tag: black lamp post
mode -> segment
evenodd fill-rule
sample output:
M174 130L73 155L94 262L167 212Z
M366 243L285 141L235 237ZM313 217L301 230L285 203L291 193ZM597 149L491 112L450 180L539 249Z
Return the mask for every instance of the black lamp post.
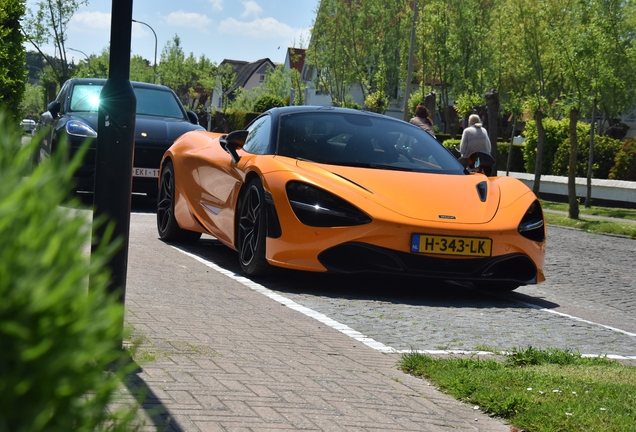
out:
M133 0L112 0L109 76L100 94L100 102L98 110L98 121L94 194L93 229L92 251L97 249L99 241L120 242L117 252L105 263L111 275L108 291L117 294L123 305L125 299L130 220L136 103L134 91L129 79ZM106 237L111 227L111 238ZM121 325L123 339L123 318Z
M152 27L146 23L133 19L132 18L132 22L142 24L148 27L153 32L155 40L154 58L153 69L153 83L156 83L157 71L156 73L157 55L157 37L156 33Z
M90 74L90 59L88 55L82 51L80 50L67 47L66 49L70 51L72 51L80 53L84 55L86 59L87 65L89 72L89 76Z

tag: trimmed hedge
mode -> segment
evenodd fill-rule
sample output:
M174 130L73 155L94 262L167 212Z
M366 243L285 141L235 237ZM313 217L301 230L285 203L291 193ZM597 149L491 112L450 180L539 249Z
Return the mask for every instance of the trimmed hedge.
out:
M569 119L555 120L550 118L546 118L542 121L545 132L545 138L542 159L541 175L549 175L553 173L553 163L558 148L564 141L569 139ZM525 168L526 172L531 173L535 173L536 154L538 138L538 134L535 120L527 121L522 134L525 138L524 154ZM582 122L577 128L577 134L580 136L585 133L585 127Z
M134 430L135 407L124 407L112 412L119 395L119 389L130 364L128 354L121 349L121 326L124 309L115 297L106 293L108 275L104 267L105 261L115 249L103 242L90 258L86 252L91 236L89 216L77 210L78 202L68 200L72 173L79 165L81 154L70 163L63 161L64 151L57 152L49 161L38 166L28 175L33 146L20 147L20 133L0 114L0 259L0 431L49 431L56 432L104 430L119 431ZM87 283L90 278L92 288L87 291Z
M621 147L617 153L615 159L615 165L611 168L609 176L610 179L615 179L632 181L636 181L636 139L629 139L622 143Z
M615 158L618 152L621 148L621 141L607 136L595 136L592 177L600 179L607 179L611 169L614 165ZM570 148L569 138L560 144L557 150L553 164L553 175L562 176L568 176L568 171ZM587 177L588 162L589 154L589 133L578 136L577 170L576 177ZM578 132L581 128L577 127Z

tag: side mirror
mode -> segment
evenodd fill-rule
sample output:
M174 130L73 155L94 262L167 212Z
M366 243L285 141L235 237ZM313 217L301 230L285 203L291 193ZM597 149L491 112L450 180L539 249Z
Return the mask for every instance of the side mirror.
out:
M59 101L52 101L47 105L47 109L51 114L51 115L55 120L58 116L61 108L61 105Z
M238 163L240 159L240 155L238 155L237 150L243 147L248 135L248 131L244 130L237 130L230 133L224 137L220 139L220 143L223 149L228 152L232 156L232 160L234 163Z
M488 176L491 174L492 168L495 164L495 160L490 154L482 152L475 152L470 155L468 159L468 166L474 170L479 173L483 173Z
M192 124L198 125L199 124L199 120L197 114L192 111L187 111L187 115L189 120Z

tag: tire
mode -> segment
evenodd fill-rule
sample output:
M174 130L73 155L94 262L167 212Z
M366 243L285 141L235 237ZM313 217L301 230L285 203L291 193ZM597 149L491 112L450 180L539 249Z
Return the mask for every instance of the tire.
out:
M512 282L500 282L480 281L476 281L472 283L478 289L486 291L503 293L504 292L509 292L517 289L520 285L516 283Z
M264 195L264 190L260 179L254 178L247 185L239 201L237 221L237 248L239 255L239 263L243 272L250 276L261 276L267 273L269 269L269 265L265 257L266 239L266 215Z
M171 162L167 161L164 166L162 171L159 189L159 196L157 202L157 226L159 235L161 239L167 242L183 243L188 242L195 242L201 237L201 233L191 231L182 229L175 218L174 210L175 202L175 186L174 169Z

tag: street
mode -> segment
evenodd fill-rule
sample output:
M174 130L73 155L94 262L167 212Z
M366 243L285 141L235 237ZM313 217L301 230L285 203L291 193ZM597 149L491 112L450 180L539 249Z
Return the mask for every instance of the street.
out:
M549 225L546 264L546 282L538 286L522 287L510 294L493 295L475 290L470 285L410 278L399 278L373 275L367 277L318 274L278 270L268 277L246 283L248 287L276 295L328 318L351 330L360 340L373 339L369 344L387 352L419 350L427 352L452 351L508 350L515 347L556 348L567 349L584 354L624 357L636 357L636 270L632 264L635 241L623 238L595 235ZM131 221L131 249L128 266L134 265L139 250L144 250L144 260L173 247L158 240L152 206L146 203L133 209ZM196 244L176 247L195 261L205 263L216 271L241 280L236 254L215 239L205 236ZM188 283L184 280L182 285L174 288L187 293ZM196 278L204 278L207 274L197 274Z

